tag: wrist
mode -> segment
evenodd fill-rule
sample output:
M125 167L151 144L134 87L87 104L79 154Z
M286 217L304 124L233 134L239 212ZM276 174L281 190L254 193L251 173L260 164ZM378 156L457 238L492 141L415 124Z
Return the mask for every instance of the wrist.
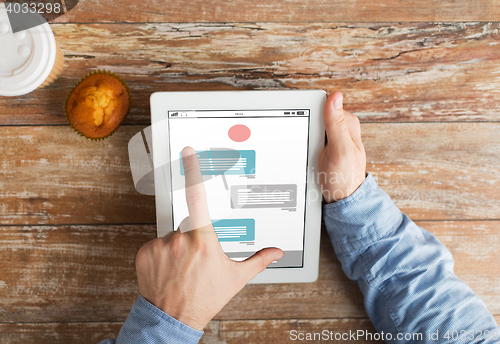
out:
M199 331L203 331L208 322L204 322L190 317L183 314L173 312L168 312L164 310L165 313L176 319L186 325L194 329Z
M140 294L139 297L133 306L126 321L126 323L139 325L142 329L150 328L155 330L148 333L159 335L152 338L150 338L151 342L164 342L160 339L164 339L161 334L168 333L173 342L186 343L198 343L204 331L200 331L186 324L171 316L147 300ZM125 334L120 331L119 340L116 342L129 342L131 333ZM145 333L141 331L138 333L133 334L141 337ZM134 342L138 342L137 340L133 341Z
M164 300L157 302L143 295L144 299L157 308L171 317L194 329L199 331L203 331L204 327L208 324L208 321L204 322L202 319L198 319L194 317L189 316L189 314L198 314L196 309L191 310L187 309L188 307L182 305L177 302L171 302Z
M363 175L356 178L356 180L349 184L338 185L330 185L322 186L322 192L325 202L329 204L337 202L347 198L356 192L366 179L367 173L363 171Z
M368 174L363 184L351 195L347 198L331 204L325 204L323 207L323 217L333 245L337 254L345 255L361 249L386 236L397 228L403 219L403 215L390 198L377 184L372 175Z

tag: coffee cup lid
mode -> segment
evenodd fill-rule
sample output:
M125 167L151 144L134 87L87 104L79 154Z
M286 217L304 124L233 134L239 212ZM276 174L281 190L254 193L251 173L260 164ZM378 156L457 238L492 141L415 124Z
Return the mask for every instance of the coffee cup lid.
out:
M9 20L6 8L4 3L0 3L0 96L17 96L27 94L39 87L48 77L53 67L56 56L56 42L52 31L48 23L41 24L30 29L13 33Z

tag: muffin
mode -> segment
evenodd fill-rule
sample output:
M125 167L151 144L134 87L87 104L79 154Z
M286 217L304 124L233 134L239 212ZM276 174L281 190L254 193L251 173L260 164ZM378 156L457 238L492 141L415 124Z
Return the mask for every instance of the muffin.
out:
M118 128L125 117L129 109L129 94L128 89L124 83L115 76L108 72L99 70L84 78L75 88L69 96L66 106L66 113L68 121L75 130L84 136L91 139L102 139L110 135Z

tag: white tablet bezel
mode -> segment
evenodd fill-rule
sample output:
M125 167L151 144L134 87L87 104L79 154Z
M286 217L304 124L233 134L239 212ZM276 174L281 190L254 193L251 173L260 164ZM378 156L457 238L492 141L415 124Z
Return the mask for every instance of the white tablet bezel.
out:
M154 174L158 237L162 236L173 230L170 182L170 169L164 167L169 165L168 111L181 109L200 110L248 110L271 109L310 109L309 147L308 158L304 248L303 257L303 268L288 267L267 269L252 279L249 283L283 283L314 282L318 276L321 223L321 189L317 178L319 153L324 144L325 132L323 118L323 109L327 94L321 90L269 90L267 91L215 91L193 92L156 92L151 95L151 112Z

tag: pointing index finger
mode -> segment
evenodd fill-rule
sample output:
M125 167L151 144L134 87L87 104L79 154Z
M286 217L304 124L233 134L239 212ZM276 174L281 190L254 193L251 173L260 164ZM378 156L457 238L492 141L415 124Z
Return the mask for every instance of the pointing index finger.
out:
M182 151L182 160L185 173L185 179L186 199L189 215L189 221L192 229L198 229L211 224L203 181L198 158L193 148L189 147L185 147Z

